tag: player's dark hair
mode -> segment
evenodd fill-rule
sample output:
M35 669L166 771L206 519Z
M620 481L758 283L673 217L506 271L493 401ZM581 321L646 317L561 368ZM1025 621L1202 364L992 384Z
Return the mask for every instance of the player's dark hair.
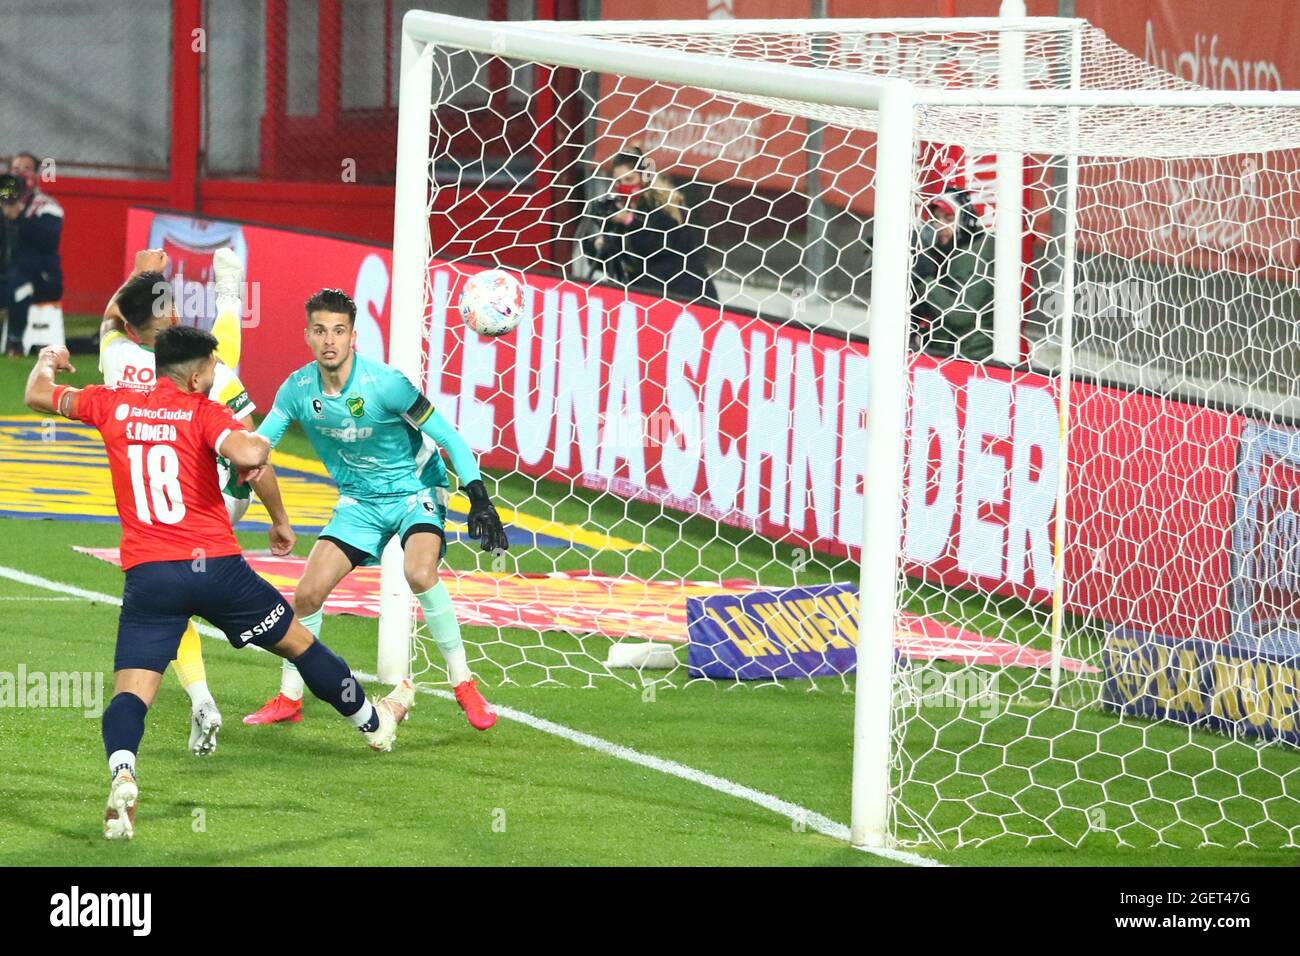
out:
M305 304L306 316L309 322L313 313L318 311L341 314L346 314L349 319L349 324L354 325L357 311L356 306L351 297L341 290L327 288L317 292L308 299Z
M30 160L35 167L39 170L42 162L41 158L32 152L26 150L15 153L11 161L21 158L26 158Z
M155 271L147 271L131 277L118 292L116 298L117 305L128 324L137 329L146 328L153 319L170 314L172 289L162 273Z
M184 372L184 366L195 361L208 359L217 349L218 341L211 333L189 326L173 326L160 332L156 338L154 347L156 368L158 376L179 374Z

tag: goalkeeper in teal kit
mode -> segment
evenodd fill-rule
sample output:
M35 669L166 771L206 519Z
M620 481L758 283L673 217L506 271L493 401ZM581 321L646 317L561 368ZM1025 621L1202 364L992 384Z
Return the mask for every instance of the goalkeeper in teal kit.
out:
M448 590L438 577L437 567L445 548L445 523L448 476L439 448L446 452L471 505L466 527L486 552L507 549L506 535L481 479L477 464L466 443L400 371L355 354L355 303L344 292L326 289L307 300L307 341L315 360L291 374L279 388L273 406L257 431L276 446L292 422L299 422L340 492L333 515L312 549L294 597L295 615L319 637L324 603L335 586L357 565L377 564L388 541L396 535L404 548L404 574L423 610L428 628L444 657L457 700L472 726L485 731L497 718L472 679ZM300 722L303 680L286 660L279 694L244 720L245 724Z

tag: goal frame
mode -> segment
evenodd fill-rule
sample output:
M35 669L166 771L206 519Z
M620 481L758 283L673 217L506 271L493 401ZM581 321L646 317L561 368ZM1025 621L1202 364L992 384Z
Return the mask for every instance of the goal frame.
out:
M1078 35L1086 20L1058 18L1007 18L566 22L538 21L479 21L414 10L402 22L389 362L420 386L424 310L428 302L430 143L432 104L432 47L441 45L507 58L706 88L720 92L871 110L877 114L877 142L874 265L871 276L871 338L866 455L876 466L865 471L863 540L886 544L862 549L859 578L861 608L854 703L851 840L855 846L882 847L889 843L893 652L902 528L910 208L918 106L1067 107L1071 130L1077 125L1077 108L1300 106L1300 92L1131 91L1079 89ZM1024 90L1013 58L1024 42L1001 43L1000 90L923 89L901 79L870 77L817 68L747 60L741 70L727 57L654 48L588 36L664 32L794 35L832 30L911 32L998 31L1001 38L1041 29L1074 30L1069 90ZM1023 189L1021 155L998 153L998 169L1016 172L998 187L997 319L995 329L999 358L1019 336ZM378 673L384 681L408 676L411 657L411 596L403 575L400 545L393 540L382 557ZM1071 333L1070 306L1074 293L1074 225L1077 161L1067 155L1062 287L1065 296L1058 395L1061 402L1061 462L1055 514L1061 515L1067 483ZM1057 688L1061 666L1061 599L1065 523L1058 519L1053 558L1057 570L1052 615L1052 688Z

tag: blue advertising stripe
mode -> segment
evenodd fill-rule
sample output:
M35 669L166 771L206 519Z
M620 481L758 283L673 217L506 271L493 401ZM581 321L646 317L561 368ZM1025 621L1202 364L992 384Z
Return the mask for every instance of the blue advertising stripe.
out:
M1230 596L1233 637L1240 640L1254 639L1273 649L1288 653L1300 653L1300 638L1295 630L1300 624L1300 563L1297 559L1300 517L1288 488L1269 483L1265 478L1281 469L1300 477L1300 430L1250 421L1243 425L1238 459L1234 517L1232 533ZM1275 464L1273 470L1265 466L1270 460Z
M1220 642L1201 639L1185 639L1120 628L1109 632L1104 649L1103 705L1114 712L1154 719L1166 719L1233 735L1250 735L1300 746L1300 656L1237 641Z
M856 665L858 597L855 584L827 584L809 587L687 598L688 666L691 677L749 680L806 678L850 673Z
M0 517L107 523L118 522L107 462L99 435L93 427L82 423L52 419L0 417ZM328 521L335 499L334 483L325 475L276 460L284 500L298 532L319 533ZM507 532L513 544L550 549L593 549L585 542L506 521ZM262 531L269 528L269 518L257 503L235 527L241 531ZM447 526L448 539L468 541L464 511L452 510ZM530 520L530 516L520 511L519 520ZM452 498L458 504L464 499Z

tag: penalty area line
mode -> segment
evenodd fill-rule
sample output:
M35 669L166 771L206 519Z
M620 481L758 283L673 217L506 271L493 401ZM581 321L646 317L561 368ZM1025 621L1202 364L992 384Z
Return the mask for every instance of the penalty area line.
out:
M829 837L848 843L851 833L847 826L792 802L695 768L639 751L507 706L493 705L499 716L604 755L700 785L730 797L751 803ZM84 589L0 565L0 578L90 601L121 606L120 597ZM942 867L940 862L911 852L890 848L854 847L860 850L895 862L922 867ZM454 695L448 691L417 685L417 692L447 700L454 700ZM198 624L200 634L225 641L224 634L209 625ZM354 670L360 680L375 683L379 682L376 675Z

